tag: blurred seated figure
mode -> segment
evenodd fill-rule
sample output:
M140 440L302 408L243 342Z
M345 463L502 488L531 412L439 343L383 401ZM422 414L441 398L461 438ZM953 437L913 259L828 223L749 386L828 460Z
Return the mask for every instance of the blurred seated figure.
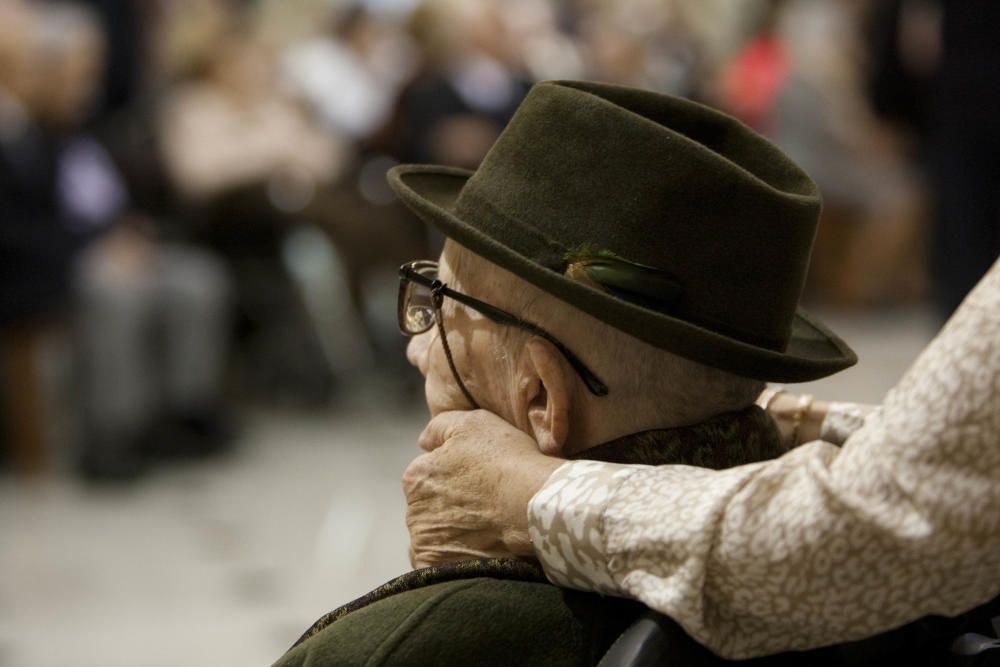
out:
M341 162L341 145L309 119L304 112L276 88L274 63L267 49L256 41L252 33L238 26L228 27L212 46L200 71L187 81L179 83L167 99L160 121L165 153L174 182L184 197L193 201L205 201L242 188L259 185L274 188L277 207L295 210L293 198L286 202L278 192L282 181L298 183L306 191L335 178Z
M28 108L39 133L39 158L48 170L41 174L36 212L16 221L33 246L3 248L24 271L5 278L5 289L19 290L35 285L35 276L60 278L58 297L71 301L79 370L78 404L83 436L81 471L93 479L131 478L140 471L145 454L200 453L218 448L231 435L223 409L221 380L225 364L229 294L228 277L215 257L194 248L158 242L152 224L137 212L130 212L128 194L116 167L101 145L82 128L99 80L104 40L94 16L80 6L55 4L35 8L30 37L33 87ZM62 250L54 260L45 264L28 251L51 257L53 247Z
M296 225L315 225L333 245L343 277L343 296L359 330L364 332L375 364L398 375L399 339L392 330L387 337L369 314L371 278L392 274L402 261L425 252L426 232L385 193L384 173L391 159L367 150L369 136L381 123L396 82L368 60L371 40L382 40L379 48L392 50L385 37L373 37L374 26L360 9L335 22L334 34L324 34L289 52L278 72L271 54L242 23L232 16L191 76L170 93L159 121L161 140L171 178L199 221L196 236L218 250L229 260L235 274L241 338L251 383L274 397L321 403L334 382L308 313L285 263L281 248Z
M927 265L921 258L925 255L925 202L918 173L904 158L903 141L876 117L864 94L860 75L861 49L853 32L861 19L849 9L799 1L788 3L781 19L781 32L785 37L791 61L787 82L777 97L775 141L813 176L823 192L826 206L817 244L825 252L817 253L817 280L827 283L831 297L847 305L868 306L911 301L925 296Z
M31 117L33 74L31 70L33 14L26 2L12 1L0 4L0 354L0 406L1 449L6 451L18 472L34 473L45 466L45 438L37 360L41 339L48 327L51 316L63 304L66 290L65 266L68 253L68 240L58 226L53 193L54 183L51 155L45 138Z
M390 181L404 203L449 237L439 262L415 261L400 268L399 326L411 339L407 356L425 377L425 394L432 417L451 411L484 408L535 438L544 454L556 457L656 465L674 463L721 469L780 456L784 449L774 423L754 403L766 380L805 380L828 375L855 363L854 354L833 334L796 311L820 204L814 183L774 147L724 115L678 98L587 81L536 84L477 171L435 166L401 166L390 171ZM414 571L321 618L277 664L282 666L332 664L594 664L643 610L642 604L554 587L533 563L512 558L476 558L498 546L489 536L480 551L442 552L448 564ZM673 628L673 664L709 664L715 659ZM530 544L499 548L511 556L530 553ZM411 536L433 546L435 526ZM587 563L587 553L566 554L562 558ZM820 651L807 664L826 664Z
M396 121L399 144L399 157L406 162L438 162L473 168L481 161L527 92L528 86L515 44L499 7L487 2L456 2L452 0L432 0L421 5L411 18L409 28L423 55L421 66L401 93L396 113L401 117Z
M381 21L361 4L333 13L324 29L305 41L292 45L282 57L282 75L291 90L303 98L316 113L317 117L333 132L361 143L376 133L387 120L399 84L410 76L417 55L409 41Z
M292 227L306 220L306 213L315 203L317 193L328 187L342 168L344 145L309 118L304 109L277 88L271 55L235 17L229 17L190 78L177 84L167 95L158 121L161 146L169 176L194 221L193 237L218 251L229 263L235 280L238 330L252 390L265 392L270 398L287 397L312 403L325 401L332 387L332 375L312 323L282 256L283 243Z
M720 73L720 104L726 109L773 140L812 175L824 195L824 206L809 286L816 296L838 304L859 307L911 300L921 297L925 287L925 266L913 258L923 256L923 213L918 178L903 158L900 142L878 121L863 95L856 30L860 9L842 4L795 1L762 3L759 29Z
M37 117L43 95L50 93L55 97L54 87L39 80L41 60L46 53L40 44L43 26L30 4L15 2L3 4L0 25L0 107L0 197L3 223L0 227L1 281L0 320L6 322L42 316L58 309L64 302L67 289L68 258L74 246L73 234L61 223L58 199L58 158L59 138L43 129L44 120ZM73 91L60 91L64 99L73 95Z
M83 474L98 478L131 475L144 459L193 457L216 453L229 444L234 431L223 396L223 379L228 359L231 286L223 264L205 251L177 244L157 243L141 219L118 224L103 238L86 249L78 260L75 276L76 339L79 355L79 386L86 446L81 463Z
M301 44L293 45L282 58L282 84L290 93L307 105L313 116L331 133L351 145L340 176L328 187L318 189L312 203L300 216L318 227L333 244L342 269L343 285L353 316L372 354L368 358L347 365L380 373L382 383L398 384L401 378L413 379L412 373L401 374L402 344L396 332L374 313L386 312L390 303L378 301L389 293L377 289L393 279L399 264L415 256L427 256L427 229L397 202L385 181L386 170L398 161L398 146L394 144L389 116L400 85L409 78L419 58L410 41L366 7L358 5L333 12L323 30Z

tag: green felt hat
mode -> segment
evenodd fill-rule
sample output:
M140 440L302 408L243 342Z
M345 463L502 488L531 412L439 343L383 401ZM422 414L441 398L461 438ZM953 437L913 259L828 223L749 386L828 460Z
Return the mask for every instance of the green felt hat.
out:
M814 181L777 148L733 118L691 101L643 90L589 82L563 81L535 84L477 171L430 165L400 165L389 171L389 182L406 205L454 241L606 323L652 345L693 360L747 377L786 382L806 381L829 375L856 363L856 355L842 340L798 307L822 201Z

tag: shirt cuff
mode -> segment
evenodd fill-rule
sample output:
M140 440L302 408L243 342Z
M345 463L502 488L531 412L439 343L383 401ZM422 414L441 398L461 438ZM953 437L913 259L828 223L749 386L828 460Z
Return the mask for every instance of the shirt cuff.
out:
M620 485L634 473L650 466L629 466L593 461L572 461L564 464L553 473L543 487L531 500L528 507L529 533L537 556L549 580L560 586L621 596L622 590L611 574L604 530L605 510Z

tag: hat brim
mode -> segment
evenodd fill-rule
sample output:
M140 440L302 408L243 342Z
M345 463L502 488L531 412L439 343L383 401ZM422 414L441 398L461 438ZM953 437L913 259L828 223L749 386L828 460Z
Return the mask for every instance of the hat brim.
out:
M388 172L389 183L405 205L426 222L433 225L454 241L559 298L647 343L708 365L748 377L777 382L804 382L828 376L855 364L858 357L840 338L800 308L794 316L789 344L783 352L750 344L660 312L630 303L539 265L461 219L454 212L454 205L463 187L473 172L464 169L432 165L398 165ZM630 322L641 321L642 326L623 328L618 323L626 319Z

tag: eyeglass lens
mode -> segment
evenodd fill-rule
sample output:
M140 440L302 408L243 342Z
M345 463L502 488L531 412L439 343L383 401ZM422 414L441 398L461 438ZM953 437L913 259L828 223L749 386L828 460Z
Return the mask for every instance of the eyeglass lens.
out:
M435 314L430 287L409 281L405 285L403 322L405 330L408 334L416 335L428 330L434 324ZM418 266L413 269L421 275L431 280L435 280L437 276L437 266Z

